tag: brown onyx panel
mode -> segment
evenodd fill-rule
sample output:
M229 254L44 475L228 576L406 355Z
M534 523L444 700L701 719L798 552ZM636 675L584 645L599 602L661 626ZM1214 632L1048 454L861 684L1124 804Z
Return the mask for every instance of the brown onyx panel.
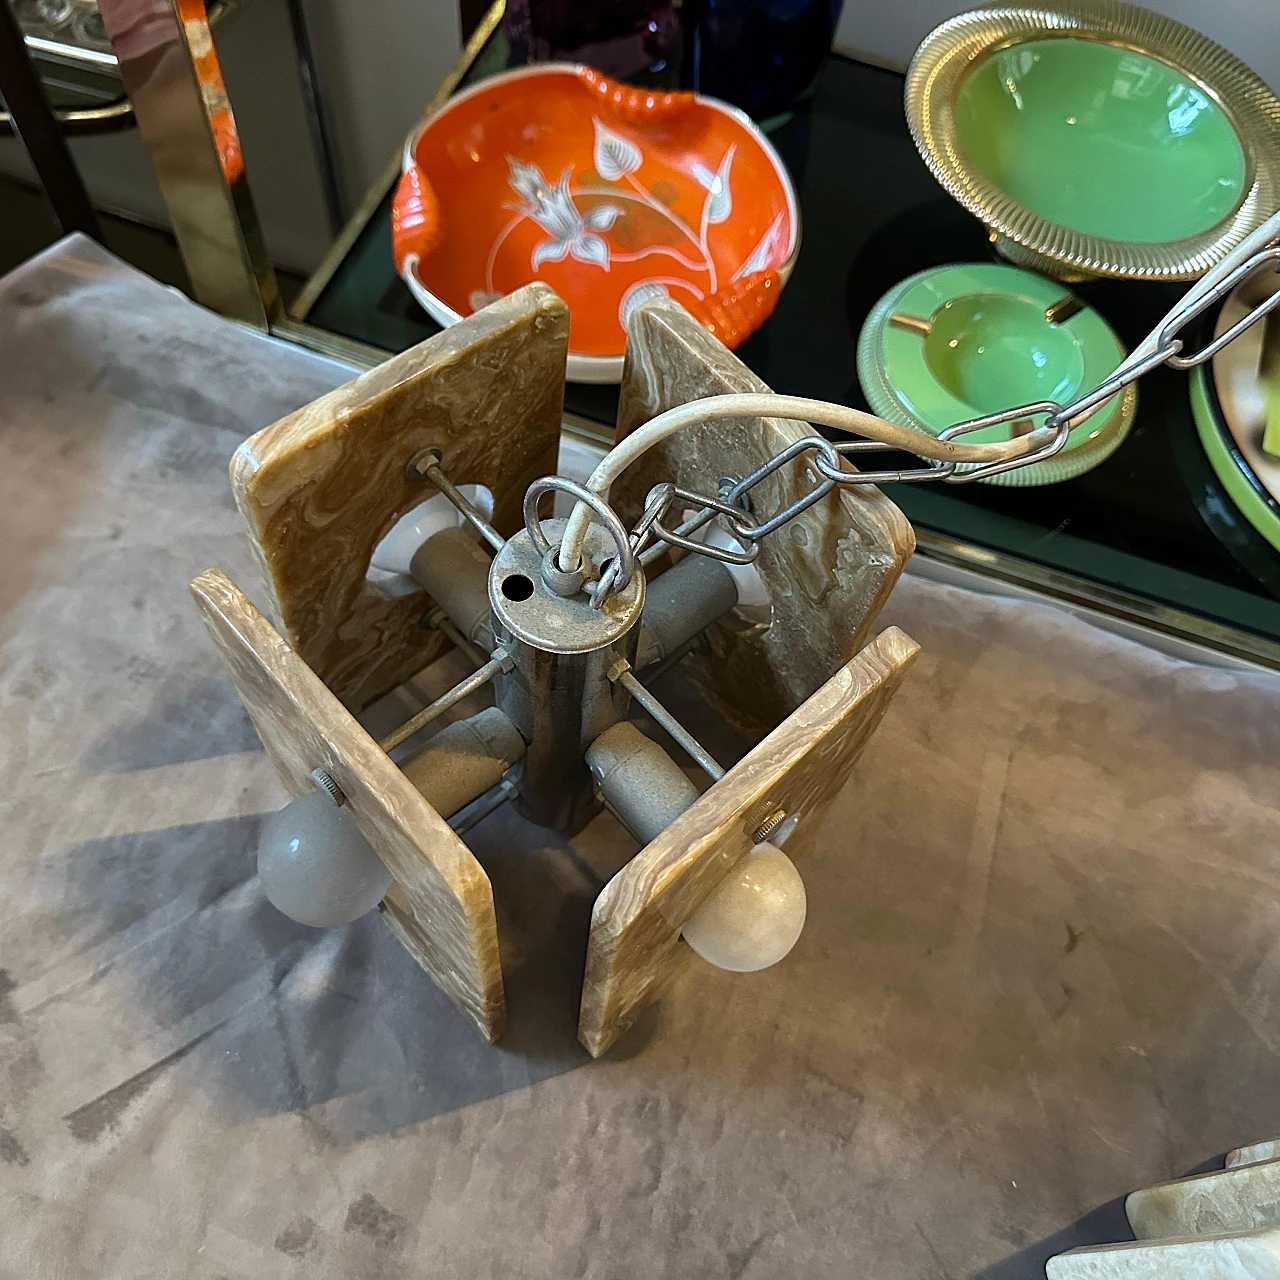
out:
M774 615L767 631L743 631L722 623L709 628L710 653L685 659L684 667L714 707L752 740L759 740L862 649L872 624L915 545L913 529L898 508L876 488L837 489L762 542L757 567L769 591ZM767 386L675 302L661 298L638 309L631 319L617 426L619 440L664 410L710 394L769 391ZM612 500L626 523L635 519L651 486L668 479L696 492L716 495L721 477L748 475L792 442L814 432L805 424L769 418L724 421L687 428L648 452L613 487ZM783 466L751 491L753 511L764 518L810 489L817 478L803 457Z
M848 780L850 772L920 648L898 628L889 628L839 671L612 878L594 904L580 1014L579 1039L595 1057L604 1052L677 975L688 952L680 937L681 926L753 845L755 832L768 816L780 809L800 819L786 846L787 855L798 859L812 839L828 806Z
M324 768L345 794L347 810L397 881L381 906L386 922L446 995L471 1018L488 1041L497 1040L505 1026L505 1006L491 883L472 853L330 691L225 574L212 568L191 582L194 599L268 755L291 795L298 796L312 790L311 772Z
M405 472L409 461L429 447L441 451L443 473L456 484L483 483L494 493L493 523L506 535L520 526L522 497L530 481L556 471L568 336L568 309L549 287L532 283L253 435L238 450L231 463L231 484L275 606L277 622L297 653L348 707L358 709L405 680L435 657L444 641L418 625L431 604L423 592L389 596L365 581L372 551L395 521L435 492L430 483Z

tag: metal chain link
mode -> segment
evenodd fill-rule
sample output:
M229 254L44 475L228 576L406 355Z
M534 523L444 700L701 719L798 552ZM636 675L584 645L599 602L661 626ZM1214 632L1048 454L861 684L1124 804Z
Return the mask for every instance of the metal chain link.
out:
M1248 276L1267 264L1280 272L1280 245L1255 253L1226 275L1189 307L1175 309L1155 337L1155 349L1139 358L1129 357L1108 379L1064 405L1051 401L1036 402L959 423L938 434L943 441L1005 424L1025 422L1029 434L1037 416L1044 415L1044 425L1055 433L1045 445L1018 458L993 464L960 464L926 459L923 466L901 469L849 471L841 467L841 456L899 451L872 439L832 442L815 435L797 440L742 480L726 479L715 497L690 491L671 483L660 484L649 493L643 513L630 533L630 544L642 567L650 564L672 546L736 565L750 564L759 554L759 542L839 487L939 481L963 485L1040 462L1061 451L1074 424L1161 364L1184 370L1204 363L1280 305L1280 290L1272 293L1229 329L1193 354L1183 355L1184 342L1180 334ZM755 487L785 464L811 452L809 463L816 484L767 519L753 520L747 497ZM737 550L697 540L693 536L714 519L721 519L743 549ZM676 503L699 509L674 530L663 522ZM593 592L599 600L613 589L612 574L606 573Z

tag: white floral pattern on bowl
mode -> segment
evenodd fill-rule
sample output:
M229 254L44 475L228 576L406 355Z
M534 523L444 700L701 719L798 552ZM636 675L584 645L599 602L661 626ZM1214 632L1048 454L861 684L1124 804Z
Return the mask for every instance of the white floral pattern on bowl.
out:
M589 86L605 110L590 109L552 129L538 115L542 97L521 85L529 117L509 117L504 147L496 150L488 130L492 116L470 116L455 153L489 166L485 199L489 212L472 219L466 268L476 283L449 307L426 283L436 280L457 299L460 261L446 248L420 280L417 266L442 245L444 220L416 152L423 129L411 136L405 152L403 238L396 241L397 266L422 306L446 324L532 279L542 279L564 293L575 316L579 305L589 305L592 329L581 334L599 352L607 331L618 332L618 350L635 307L657 296L675 297L732 346L760 323L789 272L798 244L798 212L782 163L753 125L732 108L691 95L668 95L658 103L644 91L609 85L587 68L544 66L497 77L460 96L463 100L502 83L541 75L571 78ZM571 348L570 378L587 381L615 381L621 372L622 357ZM440 189L454 198L454 218L468 219L452 193L460 190L456 177ZM506 198L492 193L500 156ZM620 328L603 319L597 305L606 301ZM440 174L458 174L451 161L436 161ZM755 226L757 238L744 244L743 232ZM433 233L417 230L415 216Z
M656 296L669 295L670 286L688 290L701 299L719 291L716 267L707 242L711 227L724 222L732 211L731 169L737 144L729 144L715 173L700 162L693 165L694 175L707 192L697 232L658 200L632 176L644 160L639 146L593 117L595 135L594 158L596 173L613 183L627 182L630 190L616 190L589 184L573 185L572 166L567 166L553 186L536 164L508 156L510 186L522 199L512 207L518 215L498 236L488 258L485 290L472 293L472 309L479 309L499 296L493 281L494 263L503 240L525 217L534 220L549 236L534 247L529 265L536 272L541 263L562 261L567 255L607 271L616 251L600 232L607 232L625 212L618 204L599 203L582 213L574 198L604 193L621 200L639 202L671 224L689 242L690 250L683 254L664 244L653 244L626 254L628 261L655 255L671 255L690 271L705 273L708 285L704 291L682 278L652 278L629 287L618 310L624 328L634 307ZM768 269L783 217L779 213L755 249L730 278L735 282Z

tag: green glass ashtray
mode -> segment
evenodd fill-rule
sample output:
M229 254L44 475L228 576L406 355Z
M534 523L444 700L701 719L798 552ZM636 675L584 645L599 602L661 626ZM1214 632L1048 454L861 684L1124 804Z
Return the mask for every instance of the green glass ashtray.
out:
M1007 265L984 263L948 265L912 275L885 294L871 311L860 333L857 357L859 380L872 410L883 418L937 434L956 423L1043 400L1063 404L1103 381L1123 361L1126 351L1105 320L1057 282ZM1130 429L1137 404L1136 387L1130 386L1073 429L1064 448L1050 459L988 478L987 482L1006 485L1048 484L1071 478L1099 464L1118 448ZM966 439L993 442L1043 425L1044 413L975 432Z
M957 16L934 30L919 47L907 76L906 109L913 136L930 169L947 190L991 229L1003 254L1012 261L1070 280L1094 277L1186 279L1197 277L1280 205L1280 104L1262 81L1240 61L1192 29L1132 5L1096 1L1043 8L989 8Z

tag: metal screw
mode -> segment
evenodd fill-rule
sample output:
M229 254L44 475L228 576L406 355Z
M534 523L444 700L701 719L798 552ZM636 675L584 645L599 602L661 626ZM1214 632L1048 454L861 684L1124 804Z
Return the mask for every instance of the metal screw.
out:
M346 802L345 794L330 774L321 767L311 772L310 777L316 788L326 794L335 806L342 807Z
M752 835L753 843L758 844L766 842L771 834L778 829L786 819L787 815L785 809L777 808L770 813Z

